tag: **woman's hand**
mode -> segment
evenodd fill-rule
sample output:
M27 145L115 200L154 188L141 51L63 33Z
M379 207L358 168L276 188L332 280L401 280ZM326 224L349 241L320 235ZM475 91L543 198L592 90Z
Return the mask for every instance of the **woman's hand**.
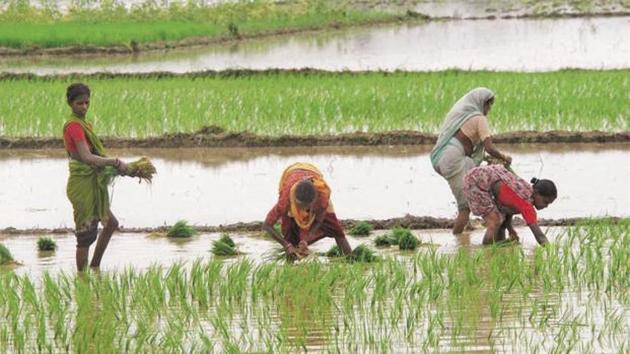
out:
M128 164L121 160L117 158L116 161L115 167L121 175L126 175L128 171Z
M299 256L301 257L305 257L309 255L310 253L309 248L308 250L308 245L307 241L303 240L299 242L297 251Z
M298 258L298 249L291 244L289 243L285 246L285 250L287 255L290 259L294 259Z

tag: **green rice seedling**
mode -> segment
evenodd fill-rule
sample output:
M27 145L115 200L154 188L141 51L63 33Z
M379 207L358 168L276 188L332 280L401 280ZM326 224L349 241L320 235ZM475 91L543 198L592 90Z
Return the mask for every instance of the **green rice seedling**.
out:
M328 251L324 253L325 256L330 258L339 257L343 256L343 253L340 248L336 245L333 245Z
M37 242L37 246L39 251L52 251L56 250L57 246L56 242L51 238L49 237L43 237L43 236L38 238Z
M226 233L224 233L219 240L213 241L212 253L217 256L234 256L239 255L235 244L231 237Z
M164 6L150 1L128 7L103 1L95 3L72 2L67 10L61 12L56 3L49 3L44 6L30 5L28 0L10 1L15 4L0 12L0 46L18 48L38 47L43 48L77 46L124 46L132 51L138 49L140 44L153 42L178 41L194 37L217 41L308 29L344 26L375 22L400 20L401 16L394 14L353 8L330 0L308 0L279 4L255 1L234 1L222 4L181 4ZM20 24L20 31L14 27Z
M393 244L392 241L393 241L389 236L385 234L386 235L381 235L377 236L374 240L374 243L376 247L389 247Z
M196 234L196 230L192 226L188 225L187 221L183 220L179 220L169 229L167 233L167 237L178 238L187 238L191 237Z
M364 245L359 245L353 249L351 254L347 259L352 262L369 263L375 262L379 259L377 255L368 247Z
M372 230L373 230L373 226L370 223L363 221L354 225L349 231L350 235L357 236L369 236Z
M0 243L0 265L3 265L11 263L14 261L13 257L10 251L4 244Z
M228 132L248 131L255 134L273 136L284 135L335 134L358 131L373 133L409 130L435 134L453 103L472 87L482 85L493 88L497 95L492 121L493 130L500 133L522 130L627 131L629 126L630 105L610 105L610 102L625 102L624 92L630 91L629 70L604 71L565 71L546 73L465 72L460 71L401 73L306 73L272 72L233 74L193 74L182 76L120 76L109 78L94 76L77 76L77 80L88 81L94 92L87 120L99 117L94 126L97 133L104 136L141 138L173 133L192 133L208 125L221 126ZM68 84L66 78L0 78L0 85L12 95L11 100L0 100L3 134L10 137L56 137L68 114L68 107L59 96Z
M401 234L398 239L398 245L400 250L415 250L418 246L420 242L417 237L407 230L407 232L401 233Z

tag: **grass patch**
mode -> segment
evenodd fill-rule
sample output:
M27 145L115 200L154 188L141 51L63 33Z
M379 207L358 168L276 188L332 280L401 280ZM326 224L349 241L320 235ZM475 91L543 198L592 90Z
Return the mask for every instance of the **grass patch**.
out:
M372 230L373 230L373 226L369 223L364 221L362 221L353 226L350 230L349 233L354 236L369 236Z
M93 91L88 119L94 123L97 135L118 137L146 137L180 132L189 133L210 125L219 126L230 132L249 131L256 134L276 136L281 135L335 134L360 131L371 132L385 132L397 130L414 130L429 133L436 133L450 107L467 91L477 86L488 86L496 92L496 101L489 116L492 130L497 133L519 130L628 131L630 124L630 105L625 104L630 87L630 70L612 71L564 71L544 73L468 72L452 71L429 73L277 73L205 75L116 77L79 76L71 78L5 78L0 80L4 92L10 93L10 99L0 100L0 134L12 137L57 137L69 113L64 98L65 89L71 81L85 81Z
M184 220L180 220L175 223L167 232L167 237L176 238L190 238L196 234L196 230L191 226Z
M39 237L37 241L37 247L39 251L52 251L56 250L57 246L56 241L49 237Z
M91 2L72 2L70 10L63 15L56 7L56 2L47 2L45 8L30 6L26 0L9 0L9 7L0 14L0 46L15 48L38 48L95 46L99 47L118 46L134 47L138 44L167 41L172 42L197 37L216 39L236 39L246 36L278 32L367 23L386 20L393 20L399 16L382 12L352 10L339 2L326 0L306 0L277 3L269 1L240 1L226 4L206 5L200 2L173 3L169 6L160 6L159 2L149 1L126 8L114 2L104 1L95 4Z

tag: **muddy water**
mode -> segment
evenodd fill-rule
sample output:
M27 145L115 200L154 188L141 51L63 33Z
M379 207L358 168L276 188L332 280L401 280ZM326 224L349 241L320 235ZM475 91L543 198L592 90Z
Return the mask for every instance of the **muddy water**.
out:
M427 147L390 147L296 148L252 149L157 149L112 151L112 155L119 155L129 159L143 155L151 156L159 172L152 185L138 184L135 179L119 178L111 189L112 209L124 227L154 227L173 224L181 218L197 225L214 225L263 220L277 199L277 183L283 168L296 161L310 161L320 166L332 188L332 198L340 219L386 219L407 214L440 217L453 217L456 208L447 183L433 171L429 161ZM571 217L607 216L630 216L630 187L627 182L630 168L630 145L585 145L505 146L506 151L513 156L515 170L524 177L538 176L556 180L559 191L558 201L538 214L543 218L557 219ZM28 151L0 150L0 228L13 227L20 229L33 228L73 227L71 207L65 195L67 176L67 163L62 151Z
M132 233L128 234L116 234L110 243L103 260L101 270L106 271L121 270L129 266L141 271L155 264L169 266L176 262L185 262L189 264L196 259L207 259L214 257L210 251L213 241L219 239L220 235L215 233L198 235L186 240L176 240L144 234ZM48 235L57 242L57 250L53 252L38 252L36 244L38 235L0 235L0 240L12 253L15 260L21 264L13 269L19 274L28 274L37 279L46 271L50 273L64 272L71 273L76 270L75 261L76 238L72 235ZM231 235L243 255L236 257L224 257L227 263L246 257L258 263L273 259L273 252L280 245L258 233L232 233ZM424 242L438 248L442 252L451 253L462 247L480 247L483 239L483 229L477 229L469 235L455 237L447 230L421 230L413 232ZM380 230L375 232L369 237L348 237L352 248L364 243L373 248L373 239L379 235L389 231ZM527 228L517 228L524 246L528 252L536 247L536 242ZM309 247L314 253L325 252L336 243L331 239L324 239ZM402 254L395 248L377 250L381 254L387 256L397 256ZM562 232L563 228L553 228L546 230L551 241Z
M455 68L469 70L482 70L547 71L565 68L606 69L630 67L630 43L624 36L630 29L630 17L597 18L526 20L433 21L425 24L395 25L301 34L293 36L251 40L231 44L144 54L136 56L54 58L42 57L29 61L22 58L7 58L0 60L0 71L23 73L28 72L44 75L76 72L89 73L106 71L120 73L166 71L180 73L208 70L281 68L292 69L309 67L326 70L440 70Z

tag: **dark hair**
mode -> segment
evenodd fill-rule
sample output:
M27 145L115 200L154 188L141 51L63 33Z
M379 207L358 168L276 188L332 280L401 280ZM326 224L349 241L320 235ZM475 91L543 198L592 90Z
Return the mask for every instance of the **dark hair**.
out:
M535 192L545 197L550 197L557 198L557 190L555 185L553 181L546 179L538 179L534 177L530 182L532 183L534 191Z
M71 103L80 96L85 95L90 96L90 90L88 86L82 83L74 83L67 87L66 98L67 96L67 103Z
M295 193L296 198L302 203L306 204L310 203L314 200L316 191L314 186L311 180L303 180L297 184L296 188Z

